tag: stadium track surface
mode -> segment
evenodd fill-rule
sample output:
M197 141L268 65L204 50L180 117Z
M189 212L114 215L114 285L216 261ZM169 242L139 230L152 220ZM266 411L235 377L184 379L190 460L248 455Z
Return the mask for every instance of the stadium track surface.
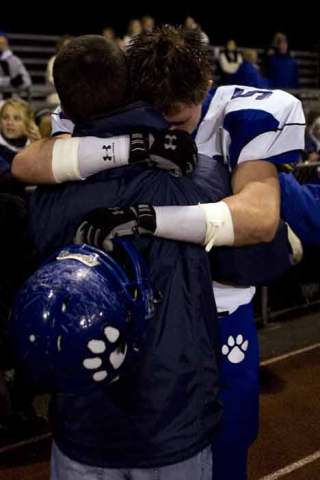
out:
M320 327L320 311L299 318L295 323L291 321L272 325L263 330L260 335L262 356L261 373L261 423L259 439L251 449L249 460L249 480L320 480L320 474ZM4 451L0 449L0 480L49 480L50 437L32 443ZM270 360L266 360L268 350L273 352ZM296 339L301 339L300 345Z

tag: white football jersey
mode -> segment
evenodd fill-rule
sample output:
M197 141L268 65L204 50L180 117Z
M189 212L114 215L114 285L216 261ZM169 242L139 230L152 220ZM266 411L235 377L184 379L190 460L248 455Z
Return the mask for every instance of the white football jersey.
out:
M229 165L231 170L238 164L245 161L267 159L275 163L287 163L297 161L299 157L299 152L304 148L305 120L301 102L292 95L280 90L259 90L251 87L229 86L222 86L213 91L212 98L204 104L206 111L197 131L195 139L200 153L216 158L220 158Z

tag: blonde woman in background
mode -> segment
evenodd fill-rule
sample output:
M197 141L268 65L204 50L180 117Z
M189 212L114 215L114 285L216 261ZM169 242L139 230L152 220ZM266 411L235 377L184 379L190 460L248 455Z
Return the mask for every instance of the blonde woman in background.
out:
M7 186L10 185L10 192L17 182L11 177L11 163L16 153L31 143L41 138L39 130L34 121L34 116L32 108L26 101L19 99L10 99L4 102L0 110L0 191L7 191ZM19 184L19 190L22 188Z

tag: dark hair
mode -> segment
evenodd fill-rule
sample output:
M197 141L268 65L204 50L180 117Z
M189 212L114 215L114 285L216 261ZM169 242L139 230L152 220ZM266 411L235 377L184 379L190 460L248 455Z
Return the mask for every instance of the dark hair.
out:
M64 111L75 123L114 110L127 102L128 80L128 72L126 59L124 54L116 44L98 35L86 35L73 39L61 49L55 60L53 70L54 83Z
M147 101L165 113L169 111L172 106L178 102L198 104L204 99L212 76L209 61L209 52L198 31L191 31L166 25L158 28L151 32L138 35L132 39L127 50L127 54L130 76L130 82L133 99Z

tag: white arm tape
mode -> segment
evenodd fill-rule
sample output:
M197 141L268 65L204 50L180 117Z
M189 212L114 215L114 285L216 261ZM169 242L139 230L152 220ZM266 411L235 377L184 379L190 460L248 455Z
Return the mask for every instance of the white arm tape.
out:
M82 178L80 174L78 159L78 151L80 139L78 138L69 138L67 139L57 139L54 144L53 148L52 161L52 169L53 175L57 183L61 183L67 181L81 180Z
M299 238L294 232L291 228L287 222L288 236L288 241L289 241L292 252L291 257L290 259L292 264L295 265L301 261L303 257L303 246Z
M231 212L228 206L225 202L221 201L216 203L200 204L198 205L204 210L206 221L206 235L204 243L207 252L209 252L213 246L232 246L234 243L234 230Z
M130 152L130 138L126 134L121 136L108 138L82 137L80 140L78 152L78 161L80 174L83 179L102 171L123 166L128 164Z

